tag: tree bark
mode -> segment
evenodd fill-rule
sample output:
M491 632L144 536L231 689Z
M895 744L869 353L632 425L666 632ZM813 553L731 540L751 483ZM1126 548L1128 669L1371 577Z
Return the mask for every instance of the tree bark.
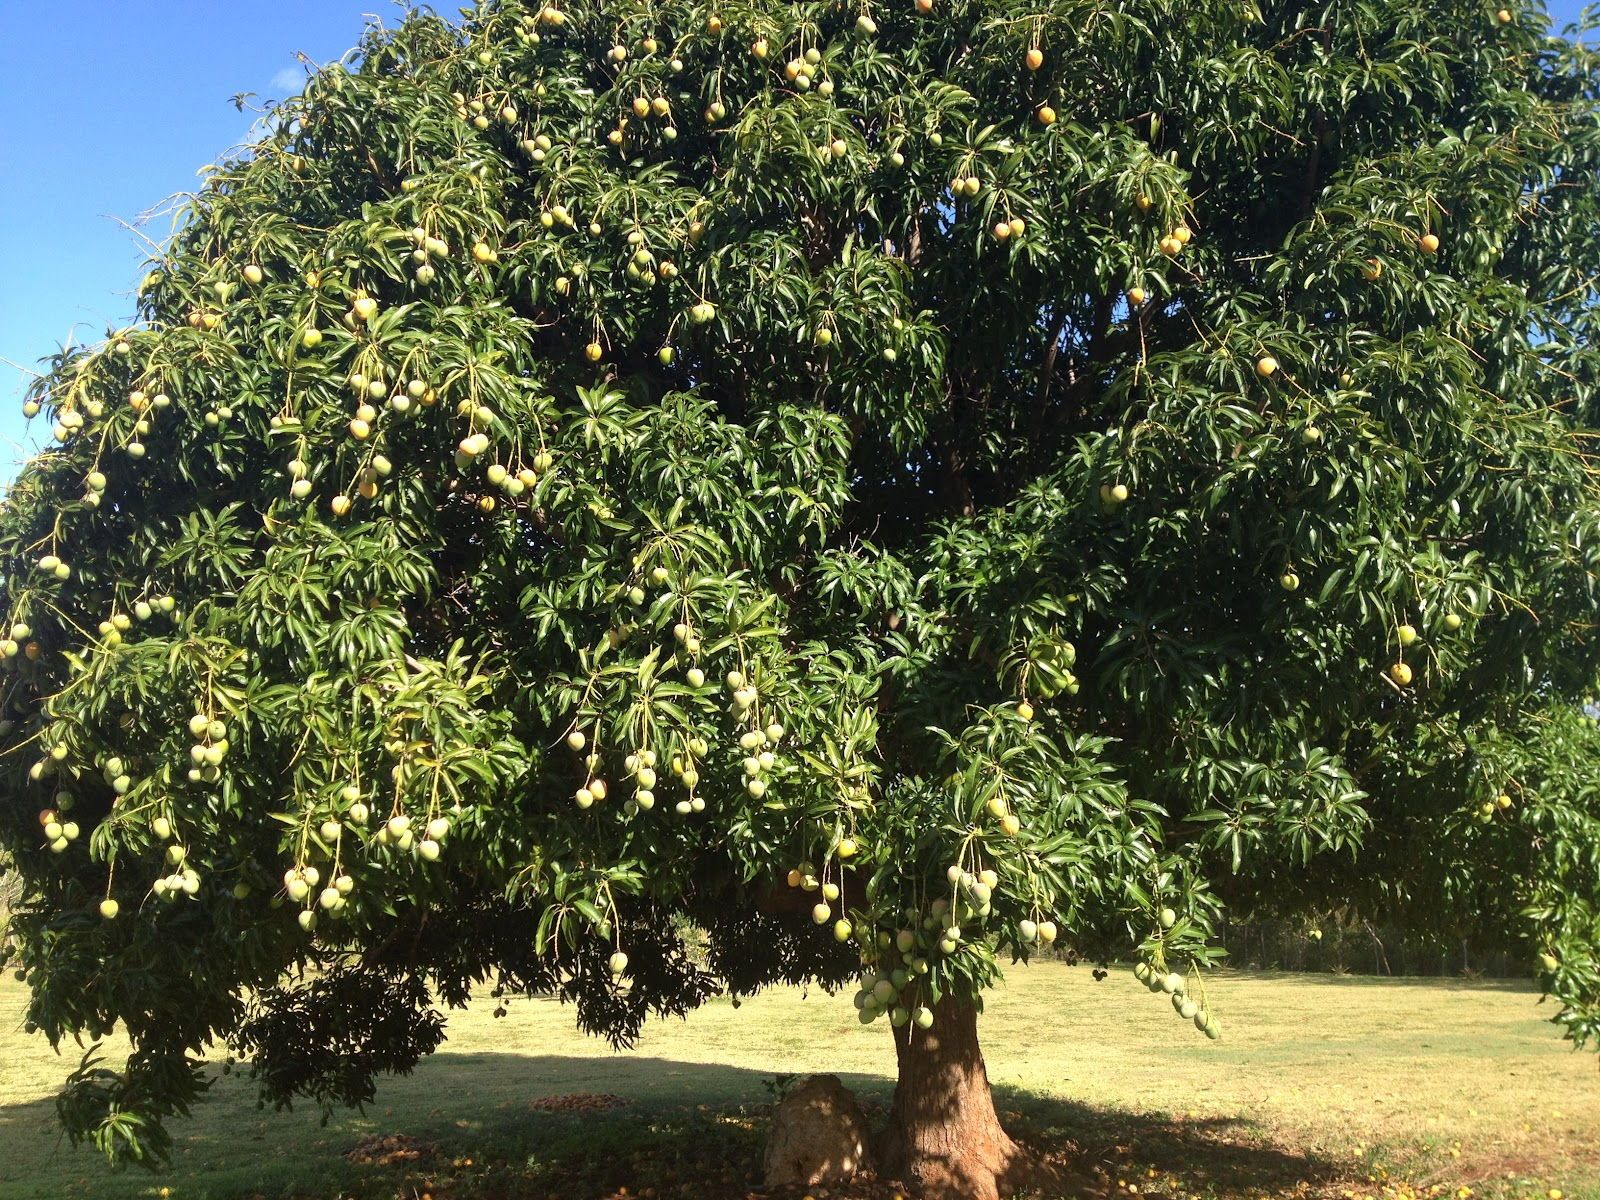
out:
M946 996L935 1008L933 1025L925 1031L910 1025L895 1031L899 1077L887 1127L878 1152L883 1175L907 1183L926 1200L999 1200L1020 1185L1025 1156L999 1124L977 1035L977 1011Z

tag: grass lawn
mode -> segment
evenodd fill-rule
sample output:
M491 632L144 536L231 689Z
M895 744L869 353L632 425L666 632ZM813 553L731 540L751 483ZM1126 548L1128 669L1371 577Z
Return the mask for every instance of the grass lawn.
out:
M1511 984L1221 972L1209 987L1226 1027L1222 1042L1208 1043L1121 970L1097 984L1086 969L1047 964L1014 970L1005 988L992 996L982 1026L991 1077L1009 1124L1032 1146L1081 1166L1078 1194L1196 1196L1257 1200L1264 1195L1321 1195L1343 1200L1434 1194L1548 1199L1553 1187L1570 1200L1600 1200L1600 1077L1594 1056L1570 1051L1529 989ZM222 1078L193 1119L178 1126L175 1166L161 1175L107 1172L91 1151L73 1151L55 1130L52 1094L72 1062L19 1032L24 990L8 977L0 986L0 1200L157 1197L192 1200L240 1197L577 1200L616 1195L706 1198L742 1195L759 1162L761 1115L777 1075L832 1070L878 1105L892 1089L893 1050L885 1027L861 1028L847 997L782 989L743 1003L714 1002L685 1021L653 1026L633 1051L617 1053L571 1029L571 1013L548 1001L511 1002L509 1017L493 1019L491 1001L452 1015L446 1047L410 1077L385 1082L367 1113L342 1113L323 1127L315 1110L257 1111L248 1080ZM347 1152L378 1135L398 1136L355 1158Z

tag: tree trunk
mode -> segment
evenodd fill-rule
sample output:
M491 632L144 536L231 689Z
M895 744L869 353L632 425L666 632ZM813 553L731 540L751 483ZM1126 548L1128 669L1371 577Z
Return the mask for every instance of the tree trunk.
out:
M881 1174L908 1184L928 1200L999 1200L1019 1184L1025 1157L999 1124L978 1039L976 1010L947 997L935 1007L933 1024L925 1031L910 1025L895 1031L899 1078L889 1119L880 1149Z

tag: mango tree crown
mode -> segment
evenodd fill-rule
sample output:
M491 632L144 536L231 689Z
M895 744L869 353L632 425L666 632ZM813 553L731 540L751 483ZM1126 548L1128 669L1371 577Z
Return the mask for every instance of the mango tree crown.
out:
M645 1018L778 981L861 979L862 1019L926 1023L941 996L977 1000L1002 961L1056 941L1089 956L1136 955L1141 979L1212 1037L1220 1024L1200 982L1223 906L1294 911L1340 902L1506 940L1536 955L1575 1036L1596 1030L1594 726L1578 705L1593 684L1600 507L1586 447L1595 411L1596 59L1545 34L1539 12L1409 0L1330 6L1058 0L501 4L446 20L415 11L271 111L263 140L212 172L141 287L139 323L61 354L29 395L58 442L25 466L0 515L4 680L1 834L26 883L13 931L36 1026L53 1039L126 1027L136 1050L118 1074L85 1061L61 1101L70 1131L125 1157L164 1151L163 1122L201 1089L200 1048L219 1039L254 1057L268 1095L356 1102L439 1043L435 998L458 1004L475 988L564 996L585 1027L625 1042Z

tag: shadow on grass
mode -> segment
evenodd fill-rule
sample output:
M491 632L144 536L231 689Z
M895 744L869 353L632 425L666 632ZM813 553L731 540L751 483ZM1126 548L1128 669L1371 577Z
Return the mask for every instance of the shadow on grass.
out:
M1337 1180L1351 1178L1359 1163L1307 1152L1271 1141L1253 1121L1238 1117L1178 1117L1097 1106L1025 1091L996 1089L996 1103L1008 1128L1053 1167L1068 1186L1062 1194L1095 1195L1163 1196L1173 1192L1238 1197L1317 1190Z
M1320 985L1356 989L1422 988L1448 991L1540 994L1532 979L1498 977L1401 975L1381 975L1327 971L1297 971L1285 969L1232 966L1216 973L1217 980L1229 979L1272 982L1300 985Z
M52 1101L0 1106L0 1200L136 1200L169 1186L174 1200L251 1200L413 1197L427 1190L461 1200L582 1200L626 1194L718 1200L755 1194L769 1107L779 1092L777 1077L742 1068L629 1055L594 1057L440 1052L406 1078L386 1080L366 1112L339 1111L323 1126L314 1110L257 1111L253 1086L238 1077L221 1078L190 1119L172 1126L179 1149L175 1162L156 1179L143 1172L112 1173L89 1151L74 1151L56 1137ZM1176 1120L1079 1104L1029 1092L1001 1088L996 1100L1009 1126L1067 1182L1051 1195L1121 1194L1118 1180L1136 1183L1145 1196L1165 1192L1174 1177L1186 1194L1257 1195L1333 1179L1351 1165L1304 1156L1271 1144L1243 1120ZM894 1082L881 1076L839 1072L879 1125L885 1117ZM833 1189L832 1197L893 1195L866 1185L859 1191Z

